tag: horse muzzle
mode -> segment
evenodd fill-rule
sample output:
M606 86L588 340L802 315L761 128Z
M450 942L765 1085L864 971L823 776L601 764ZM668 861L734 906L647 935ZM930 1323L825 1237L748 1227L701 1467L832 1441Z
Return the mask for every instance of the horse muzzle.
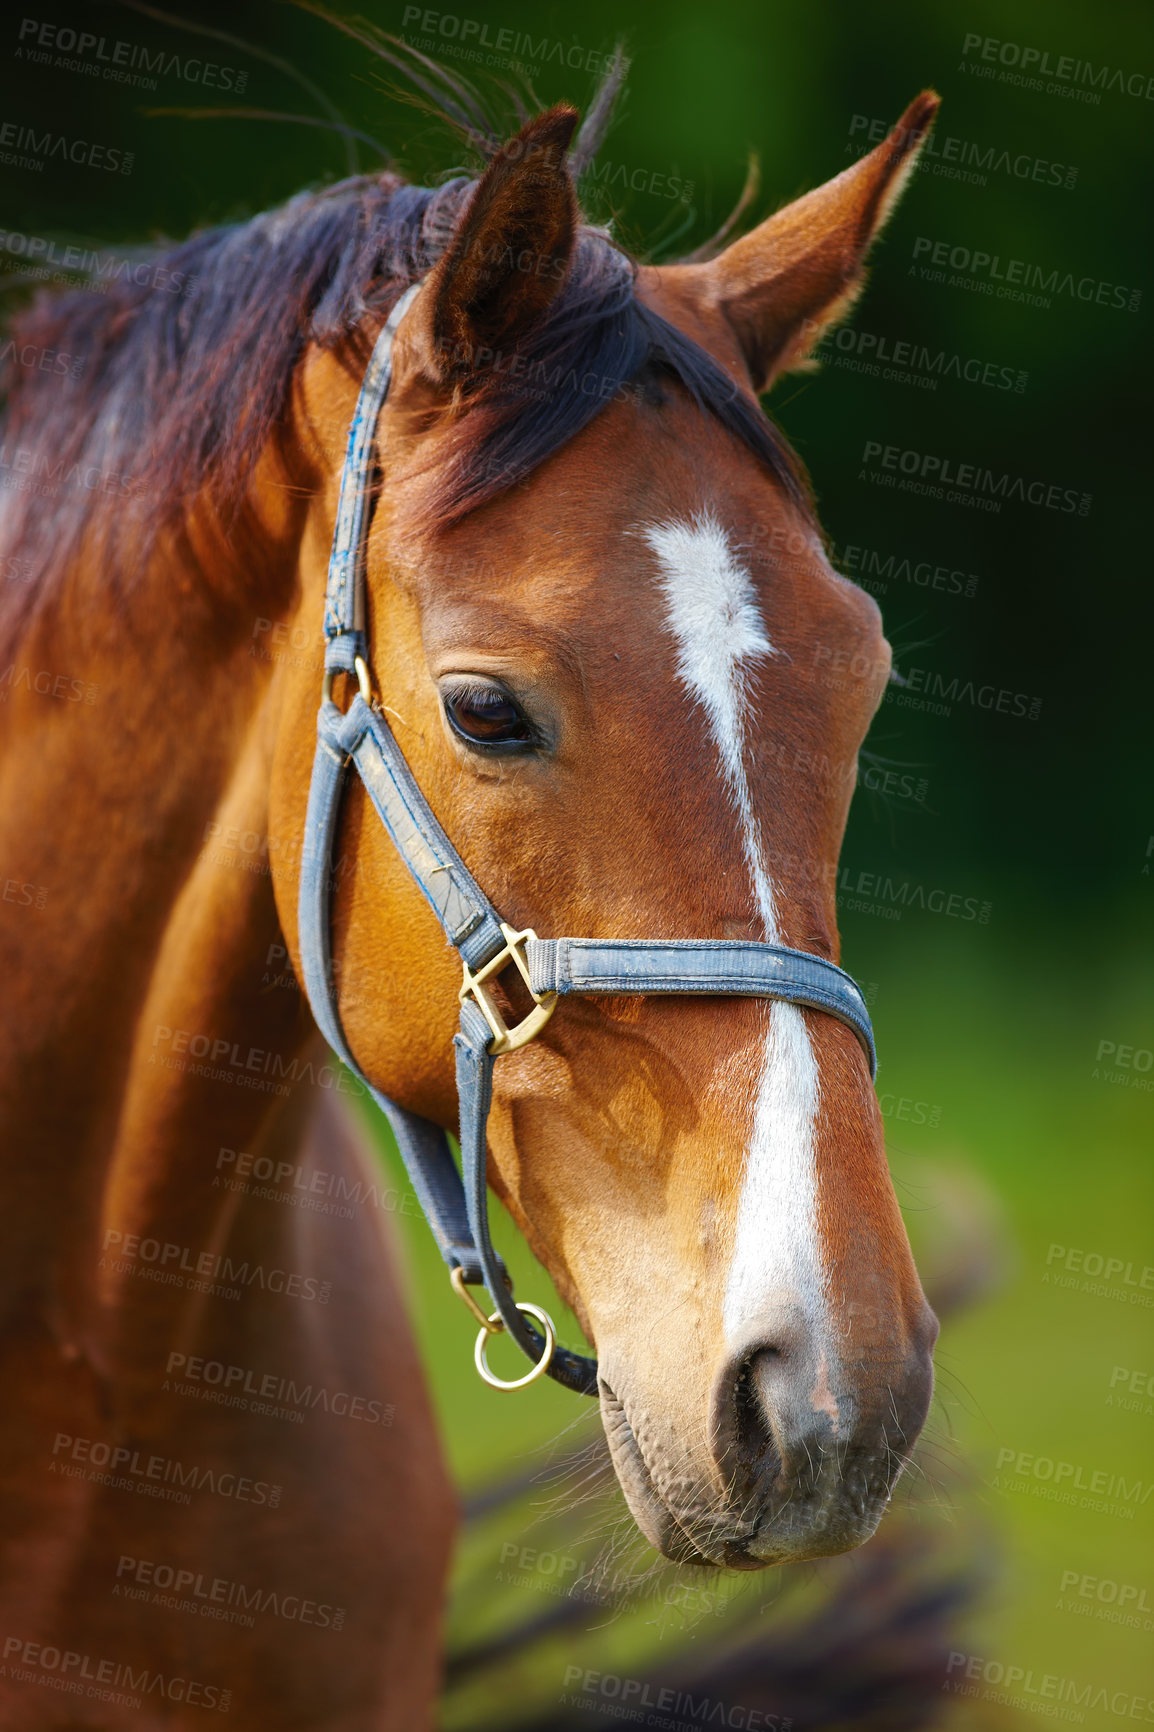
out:
M775 1330L776 1339L727 1356L708 1393L708 1418L695 1437L686 1427L689 1405L682 1388L668 1417L659 1417L654 1400L623 1400L602 1376L600 1388L602 1416L614 1466L634 1519L651 1544L673 1561L751 1570L845 1552L865 1542L875 1530L924 1423L932 1393L932 1350L938 1324L926 1307L907 1345L890 1357L828 1368L823 1354L790 1341L787 1329Z

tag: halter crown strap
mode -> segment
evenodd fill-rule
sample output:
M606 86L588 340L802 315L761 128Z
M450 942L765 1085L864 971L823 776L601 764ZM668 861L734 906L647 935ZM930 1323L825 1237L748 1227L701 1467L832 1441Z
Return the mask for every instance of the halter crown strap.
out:
M577 1393L597 1394L597 1362L558 1346L545 1313L518 1305L489 1231L486 1138L495 1058L535 1037L560 996L573 993L707 994L768 997L804 1005L839 1018L858 1036L873 1077L877 1058L868 1010L854 980L826 958L770 944L741 941L541 939L503 924L433 813L379 708L370 704L364 589L364 551L376 424L390 384L394 335L420 284L401 295L376 340L350 427L329 567L325 616L325 678L306 819L299 899L299 939L305 990L321 1033L383 1111L393 1131L419 1202L456 1284L485 1285L496 1308L485 1329L505 1328L537 1367ZM454 1040L460 1121L460 1175L444 1130L387 1098L362 1074L343 1035L331 949L331 880L339 807L350 764L354 767L385 829L464 964L459 1031ZM510 964L519 968L535 1007L517 1028L508 1029L485 983ZM337 671L356 672L361 690L344 714L331 699L332 678ZM525 1320L526 1308L543 1319L546 1336ZM478 1368L493 1383L482 1358L483 1333L478 1342Z
M348 433L328 573L324 630L326 641L325 670L353 671L355 655L365 656L367 650L364 587L364 543L373 452L377 422L391 382L393 346L396 332L421 285L416 282L399 297L377 339L362 383Z

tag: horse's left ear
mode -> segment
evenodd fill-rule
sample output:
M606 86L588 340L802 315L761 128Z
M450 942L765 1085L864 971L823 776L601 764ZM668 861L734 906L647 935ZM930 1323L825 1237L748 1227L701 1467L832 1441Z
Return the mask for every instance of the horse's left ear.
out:
M743 350L756 391L766 391L775 375L803 360L831 322L844 317L863 284L865 256L900 196L939 107L939 96L928 90L915 99L882 144L831 181L787 205L708 263L687 267L711 303L722 309Z
M578 117L576 109L560 104L531 121L499 150L474 190L445 251L432 272L414 311L416 349L424 377L441 386L459 383L516 347L518 341L544 314L565 280L576 232L577 206L566 154Z

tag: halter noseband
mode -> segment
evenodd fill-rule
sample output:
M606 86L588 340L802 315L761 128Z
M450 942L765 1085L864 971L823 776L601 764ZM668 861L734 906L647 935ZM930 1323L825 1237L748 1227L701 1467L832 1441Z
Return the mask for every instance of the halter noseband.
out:
M548 1021L560 994L695 994L766 997L806 1005L841 1019L859 1037L874 1076L876 1057L870 1018L860 989L844 971L819 956L763 942L538 939L532 930L516 931L500 919L435 817L371 694L365 609L364 554L367 508L376 424L389 387L394 336L420 284L402 294L376 341L350 426L327 581L325 674L307 811L299 900L299 938L305 989L321 1032L383 1111L396 1137L410 1180L461 1298L482 1324L474 1352L479 1372L497 1388L521 1387L544 1372L575 1392L597 1394L597 1361L560 1347L546 1312L513 1299L511 1282L490 1240L485 1140L495 1059L530 1042ZM333 849L342 790L349 763L354 766L383 825L463 962L459 1031L454 1040L460 1121L461 1174L457 1172L446 1131L383 1096L360 1071L342 1031L332 968L330 898ZM483 1358L488 1336L505 1328L534 1364L526 1377L499 1383ZM491 995L488 983L510 965L516 967L535 1004L525 1019L510 1029ZM336 672L356 673L359 690L344 714L331 699ZM486 1286L496 1308L488 1318L466 1289ZM544 1335L525 1321L526 1311L541 1321Z

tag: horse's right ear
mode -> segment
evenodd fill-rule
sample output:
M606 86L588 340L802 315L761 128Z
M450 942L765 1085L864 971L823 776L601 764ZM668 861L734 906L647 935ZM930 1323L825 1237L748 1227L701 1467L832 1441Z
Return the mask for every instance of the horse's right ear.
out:
M709 262L680 268L684 279L692 279L692 290L723 312L742 348L755 390L764 392L777 374L802 360L817 343L827 326L847 313L863 283L865 257L903 189L939 107L937 94L927 90L914 100L886 139L865 157L821 187L788 204Z
M561 104L530 122L499 150L475 188L447 247L413 309L413 358L420 373L431 383L451 387L463 384L515 348L520 340L542 317L565 281L577 226L577 204L566 155L578 117L576 109Z

